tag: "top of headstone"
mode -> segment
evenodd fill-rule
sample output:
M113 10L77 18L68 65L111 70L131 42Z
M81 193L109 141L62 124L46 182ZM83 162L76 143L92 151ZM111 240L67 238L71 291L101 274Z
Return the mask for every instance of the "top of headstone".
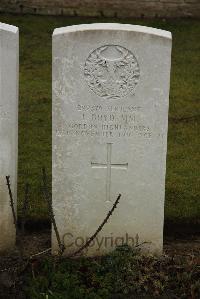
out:
M79 31L83 31L104 30L109 30L128 31L132 31L140 33L148 34L166 38L171 39L171 32L163 30L145 26L135 25L126 24L112 23L94 23L92 24L86 24L69 26L65 27L57 28L54 30L53 35L56 35L68 33Z
M11 25L3 23L0 22L0 30L8 31L14 33L18 33L18 27Z

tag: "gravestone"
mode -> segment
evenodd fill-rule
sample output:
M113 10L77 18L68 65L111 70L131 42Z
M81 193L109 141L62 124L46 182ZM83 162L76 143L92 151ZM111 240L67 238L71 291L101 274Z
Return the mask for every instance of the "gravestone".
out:
M78 250L96 230L111 209L118 195L121 194L120 202L109 220L84 254L90 256L106 254L118 245L127 244L131 246L143 243L142 250L157 253L162 252L163 238L164 204L166 161L168 116L168 106L170 75L171 51L171 32L140 26L116 24L91 24L57 28L53 34L53 158L52 162L53 172L53 208L61 240L66 248L65 253L70 254ZM53 231L52 240L53 253L57 253L58 249L57 240Z
M10 176L11 187L13 194L13 198L16 205L17 189L17 164L18 142L18 70L19 42L18 27L0 23L0 252L3 252L12 249L15 243L15 230L8 191L6 184L6 176Z

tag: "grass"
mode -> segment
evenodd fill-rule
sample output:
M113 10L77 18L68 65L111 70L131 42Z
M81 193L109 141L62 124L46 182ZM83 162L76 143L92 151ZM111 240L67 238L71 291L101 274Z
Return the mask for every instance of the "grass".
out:
M60 299L98 299L105 298L103 299L150 298L168 299L177 298L199 298L200 292L200 284L198 264L197 258L192 257L176 256L176 259L164 257L158 258L151 256L142 256L137 251L125 246L116 248L110 255L97 259L88 259L84 258L74 259L63 259L58 262L51 258L47 258L38 262L36 266L32 268L32 275L26 283L26 287L28 298L37 299L43 298Z
M199 188L200 184L199 177L200 170L198 165L200 160L198 131L200 118L199 105L200 86L199 82L200 76L199 70L200 64L200 21L196 20L140 20L130 19L126 20L112 19L76 18L40 16L27 16L0 14L0 21L18 26L20 30L20 93L19 116L19 167L18 171L19 179L18 183L19 215L24 191L24 183L28 181L31 186L31 200L30 215L32 219L44 219L48 218L46 205L41 194L41 170L42 166L46 167L50 183L51 179L51 35L54 28L75 24L95 22L121 22L137 24L155 27L171 31L173 35L172 70L171 77L168 146L167 166L165 219L177 222L197 222L200 214Z

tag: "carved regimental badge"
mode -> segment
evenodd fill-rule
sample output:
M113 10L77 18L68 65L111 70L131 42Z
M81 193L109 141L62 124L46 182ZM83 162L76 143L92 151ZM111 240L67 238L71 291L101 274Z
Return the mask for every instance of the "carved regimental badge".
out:
M136 58L131 51L121 46L115 45L105 45L94 50L88 57L85 63L84 72L85 78L91 90L95 93L101 97L108 99L118 99L123 97L129 94L133 94L136 86L139 80L140 75L140 71L138 62Z

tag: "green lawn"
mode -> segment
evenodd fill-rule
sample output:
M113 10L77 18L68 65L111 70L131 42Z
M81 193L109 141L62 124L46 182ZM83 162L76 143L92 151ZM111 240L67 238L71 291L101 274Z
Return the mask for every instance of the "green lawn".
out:
M167 165L166 192L165 219L180 222L197 222L200 214L199 188L200 184L199 177L200 169L198 164L200 160L198 131L199 127L200 113L199 107L200 83L200 20L140 20L130 19L126 20L112 19L77 18L38 16L17 16L5 14L0 14L0 21L18 26L20 30L20 94L19 117L19 179L18 183L19 213L24 191L24 183L28 181L31 186L31 217L35 219L47 218L47 208L41 194L41 170L42 166L46 167L50 183L51 179L51 35L54 28L74 24L97 22L120 22L138 24L169 30L173 33L173 39L172 66L170 100L168 147Z

